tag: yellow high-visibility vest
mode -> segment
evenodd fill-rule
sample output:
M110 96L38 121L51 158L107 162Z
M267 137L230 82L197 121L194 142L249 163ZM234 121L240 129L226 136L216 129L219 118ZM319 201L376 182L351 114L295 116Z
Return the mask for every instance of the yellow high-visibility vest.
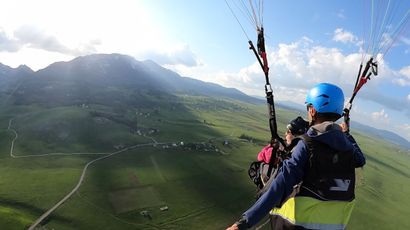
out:
M299 226L309 229L345 229L347 225L354 207L355 201L323 201L311 197L297 196L289 199L279 208L275 208L271 210L270 214L278 217L288 222L292 225Z

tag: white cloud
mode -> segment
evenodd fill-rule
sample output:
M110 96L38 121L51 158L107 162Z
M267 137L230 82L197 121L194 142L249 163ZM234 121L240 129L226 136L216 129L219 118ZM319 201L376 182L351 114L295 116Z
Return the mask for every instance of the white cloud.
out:
M409 45L410 45L410 39L402 36L401 35L400 39L404 44Z
M374 47L378 49L377 51L380 52L384 52L384 50L386 50L390 48L390 46L398 46L392 43L395 41L393 39L389 33L383 33L381 37L381 40L379 44L379 47Z
M277 97L284 97L280 100L292 100L303 104L306 90L316 83L321 82L328 82L340 85L351 91L357 74L357 67L360 62L361 56L360 54L343 55L340 50L333 48L328 48L319 46L315 46L313 41L304 36L301 40L288 44L279 44L277 48L268 55L270 66L270 80L274 90L279 92L274 92ZM227 86L237 88L249 94L263 96L264 92L265 79L259 63L255 61L254 63L241 69L235 73L230 73L222 71L216 74L209 74L205 76L201 76L200 79L213 82Z
M355 77L357 69L352 68L360 63L361 56L358 54L343 55L339 49L333 48L328 48L320 46L316 46L312 43L298 42L290 44L280 44L277 50L270 55L272 72L280 83L280 85L286 86L288 87L306 89L319 82L330 82L336 84L347 86L354 84Z
M190 48L188 45L184 44L185 45L179 45L170 49L167 51L159 51L155 50L147 51L143 54L144 58L151 59L161 65L167 66L167 67L180 65L188 67L193 67L198 66L203 64L201 60L197 56Z
M389 116L385 111L383 108L382 110L377 112L378 111L371 113L371 117L373 121L386 124L390 123Z
M0 52L4 51L9 52L15 52L19 50L20 48L20 46L17 40L14 39L7 35L5 31L1 30L0 31Z
M393 78L393 83L394 83L401 86L406 87L406 86L410 86L410 66L405 66L407 67L403 67L399 72L401 74L394 79Z
M236 88L250 95L264 96L264 91L265 79L259 63L256 62L251 65L247 67L242 68L237 72L232 72L220 71L216 73L205 74L201 76L192 72L190 73L197 78L204 81L213 82L227 87L231 87Z
M96 52L97 50L95 46L101 44L101 40L95 40L82 44L78 44L76 48L71 48L65 45L55 36L47 33L47 31L38 28L34 26L27 25L23 25L14 31L14 39L19 43L20 47L26 47L64 54L75 56L79 56L88 54Z
M274 78L272 81L276 84L286 87L296 89L308 89L314 84L320 82L327 82L335 84L341 87L344 91L346 98L350 96L353 90L353 86L356 80L358 68L362 58L360 53L343 54L340 49L317 46L316 45L297 42L289 45L279 45L279 48L271 54L271 72ZM370 81L360 90L358 96L363 99L369 100L398 111L410 111L410 106L401 106L406 103L405 98L392 95L380 90L380 86L392 81L397 78L398 73L391 70L380 56L379 67L379 75L376 77L372 77Z
M382 108L378 111L372 113L368 112L363 103L363 101L359 101L361 102L353 105L350 115L352 121L358 122L375 128L387 130L394 132L406 138L410 141L410 125L402 120L394 113L390 114L387 110ZM366 105L369 102L364 102Z
M361 102L357 101L357 103L354 103L350 112L350 117L352 121L358 122L364 124L370 125L374 127L377 127L382 128L381 124L377 122L372 122L374 121L371 113L368 112L363 106L359 106Z
M268 57L270 65L270 81L274 90L275 97L279 100L289 100L298 103L303 103L306 91L315 84L321 82L328 82L340 86L343 90L347 99L351 96L356 79L359 66L362 59L362 53L343 54L339 49L320 46L308 38L303 38L298 41L287 44L280 44L269 53ZM194 76L198 79L217 83L229 87L234 87L248 94L253 95L264 96L264 91L265 79L259 65L256 61L250 65L241 69L237 72L227 72L221 71L215 74L198 75L191 71L189 76ZM402 106L406 104L410 105L406 97L399 97L381 90L379 88L393 81L400 75L398 71L392 71L380 56L379 75L371 79L360 91L357 98L363 99L374 102L387 108L406 113L410 115L410 106ZM367 120L371 120L370 113Z
M344 9L340 9L338 13L337 12L337 17L342 19L346 19L345 13Z
M397 78L399 79L394 79L393 82L394 83L401 86L405 87L406 86L410 86L410 81L408 79L402 78Z
M410 140L410 124L406 123L403 123L405 124L402 124L394 126L395 128L395 130L394 131L399 134L403 137L407 139L409 142Z
M302 42L306 45L311 44L315 43L314 42L313 40L306 36L302 36L301 40L299 41Z
M407 99L410 103L410 93L407 97Z
M358 106L357 104L353 104L352 108L350 112L350 117L352 118L354 117L356 121L364 123L369 120L371 119L371 115L369 113L365 112L363 107Z
M346 31L342 28L337 28L334 32L333 40L337 42L348 43L356 43L358 40L358 38L352 33L348 31Z
M29 67L34 70L38 70L46 67L51 64L50 60L67 61L74 59L71 55L67 55L55 52L51 52L43 50L24 47L17 52L8 53L6 52L0 52L0 58L1 62L5 64L14 68L22 64L29 64ZM49 58L40 58L45 56Z
M174 41L169 41L165 39L164 31L153 18L152 14L142 1L124 0L120 3L112 1L99 1L97 6L95 1L83 1L79 0L63 1L44 0L38 1L15 0L2 2L0 9L0 54L2 63L14 67L25 64L36 70L57 61L65 61L67 55L72 57L93 53L121 53L131 55L149 50L167 50L175 45ZM33 59L26 58L27 52L42 54ZM19 55L21 60L18 64L11 60L19 59L15 55Z
M410 79L410 66L405 66L407 67L402 68L399 72L403 75Z

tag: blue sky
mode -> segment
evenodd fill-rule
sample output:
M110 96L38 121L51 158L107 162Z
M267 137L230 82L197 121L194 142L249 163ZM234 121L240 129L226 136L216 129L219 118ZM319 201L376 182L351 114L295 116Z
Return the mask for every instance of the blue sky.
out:
M77 56L95 53L121 53L130 55L139 60L150 59L185 76L236 88L248 94L263 96L264 78L254 56L248 49L247 39L223 0L194 1L182 0L150 0L88 1L15 0L3 1L0 10L0 63L15 67L23 63L36 70L43 68L56 61L67 61ZM394 28L410 8L410 1L387 0L363 1L354 0L334 1L280 0L282 1L264 1L263 25L265 29L267 52L269 57L271 82L274 88L274 92L276 100L297 102L302 106L307 89L319 82L325 81L340 85L345 92L346 99L350 97L362 55L360 42L367 41L371 30L371 10L373 1L375 13L381 1L385 9L389 3L391 9L400 3L399 7L395 8L392 22L384 28ZM393 131L410 140L410 34L408 28L406 33L400 35L385 57L379 61L379 76L373 78L362 89L355 100L351 117L355 120L374 127ZM238 10L233 7L249 38L256 42L256 32ZM227 0L232 6L240 1Z

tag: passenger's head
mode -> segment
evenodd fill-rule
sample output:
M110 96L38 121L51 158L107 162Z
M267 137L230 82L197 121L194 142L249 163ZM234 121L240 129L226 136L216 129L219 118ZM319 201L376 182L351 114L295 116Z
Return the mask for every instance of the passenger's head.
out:
M306 104L308 113L308 117L309 121L313 124L318 123L325 121L335 121L339 119L343 115L344 97L343 91L337 86L332 84L326 83L319 83L312 88L308 93L306 97Z
M309 123L299 116L295 119L291 120L287 126L286 137L286 141L288 145L290 145L292 141L296 136L303 135L307 131Z

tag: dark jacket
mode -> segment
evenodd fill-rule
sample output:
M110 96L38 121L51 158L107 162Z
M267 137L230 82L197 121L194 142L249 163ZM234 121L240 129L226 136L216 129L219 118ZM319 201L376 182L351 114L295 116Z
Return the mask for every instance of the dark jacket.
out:
M244 213L240 222L240 228L246 227L249 228L258 223L262 218L266 216L273 207L279 204L292 193L294 185L300 183L305 174L309 155L307 144L303 140L298 142L294 149L291 157L283 162L283 164L267 192L261 196L253 206ZM365 157L351 135L342 132L340 126L332 122L323 122L323 123L313 126L308 130L307 134L312 140L324 143L339 151L344 152L353 149L355 164L356 167L362 167L365 163Z

